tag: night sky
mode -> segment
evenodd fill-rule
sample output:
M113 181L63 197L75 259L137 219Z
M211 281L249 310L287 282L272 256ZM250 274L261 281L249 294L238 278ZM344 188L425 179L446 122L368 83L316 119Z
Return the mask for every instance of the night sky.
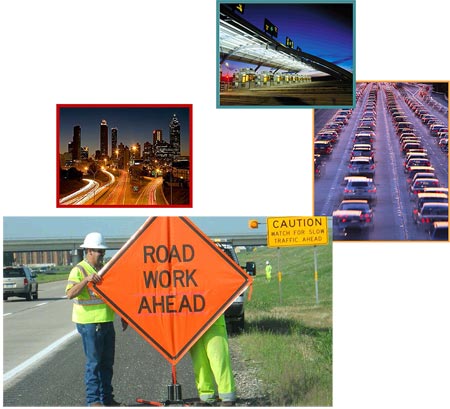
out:
M293 40L295 50L298 46L305 52L317 56L335 64L353 73L353 38L354 34L353 23L353 3L347 3L338 4L332 3L323 4L313 3L308 4L294 3L273 4L268 3L245 3L245 9L243 15L236 11L237 15L243 18L264 32L264 19L267 18L273 24L278 27L278 37L274 39L285 45L286 36ZM229 63L232 72L236 68L250 65L231 61Z
M108 123L108 154L111 155L111 128L118 128L117 145L121 143L129 147L138 142L141 146L141 152L146 141L153 143L152 131L161 128L163 140L169 143L169 124L174 114L179 120L181 131L181 155L190 155L189 142L190 138L189 107L174 107L81 107L60 107L60 139L59 152L63 153L68 151L68 144L73 140L73 126L81 125L81 146L89 146L89 157L100 149L100 123L104 118Z

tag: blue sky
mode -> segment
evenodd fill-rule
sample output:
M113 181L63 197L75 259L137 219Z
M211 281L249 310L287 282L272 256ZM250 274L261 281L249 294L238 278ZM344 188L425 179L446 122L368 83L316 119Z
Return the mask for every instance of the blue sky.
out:
M119 237L125 235L132 236L147 219L146 217L114 217L4 217L3 224L3 239L55 238L64 237L64 238L79 237L83 237L88 233L94 231L99 231L106 237ZM232 234L251 234L266 232L266 225L260 225L258 231L252 230L248 227L248 220L255 219L265 223L267 217L258 217L251 216L247 217L189 217L206 235Z
M81 125L81 146L89 146L89 157L100 149L100 124L103 119L107 120L109 141L108 150L111 155L111 128L118 128L118 144L122 143L129 147L138 142L141 146L141 153L145 141L153 142L152 131L161 128L164 141L169 142L169 124L175 114L179 121L181 129L181 155L189 155L190 122L189 115L189 109L185 107L118 107L76 107L72 108L66 107L60 107L60 141L59 152L63 153L68 151L68 144L73 140L73 128L77 125Z
M273 24L278 27L278 36L276 40L285 45L286 36L293 40L295 50L298 46L305 52L317 56L353 72L353 45L354 33L353 4L348 2L337 3L319 3L313 2L307 3L287 2L267 3L263 2L253 3L245 3L245 9L243 14L235 13L263 31L265 17ZM230 62L230 65L238 67L243 65L239 63Z

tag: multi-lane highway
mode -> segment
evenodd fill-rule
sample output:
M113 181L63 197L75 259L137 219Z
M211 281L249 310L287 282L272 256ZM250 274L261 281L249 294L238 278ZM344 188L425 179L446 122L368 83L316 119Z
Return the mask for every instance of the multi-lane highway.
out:
M404 113L407 122L411 123L415 133L420 139L423 147L426 151L440 186L448 188L448 155L438 146L438 138L431 136L429 125L416 115L411 107L411 102L422 105L442 123L448 126L448 113L446 104L432 104L423 97L423 88L416 84L378 83L358 84L357 95L357 103L346 123L339 129L337 141L332 143L332 154L320 154L320 176L315 178L314 189L314 211L316 215L326 215L331 216L341 203L345 186L344 180L349 174L349 164L356 135L363 119L369 116L373 119L374 138L372 143L375 162L375 172L373 178L376 189L376 200L372 204L374 212L374 228L363 231L354 230L351 234L337 238L362 240L429 240L428 232L415 223L412 216L414 204L408 189L407 176L404 170L405 155L400 144L400 136L393 119L392 110L388 109L393 100L400 111ZM334 122L337 111L316 110L314 114L315 123L314 127L315 137L329 124Z
M162 187L163 181L162 177L154 178L142 178L138 180L131 180L129 173L121 169L117 177L108 172L105 172L109 178L108 182L101 185L96 181L90 180L88 184L83 188L59 200L61 205L105 205L122 206L126 205L137 206L160 205L166 205L170 202L170 198L166 199L163 194Z

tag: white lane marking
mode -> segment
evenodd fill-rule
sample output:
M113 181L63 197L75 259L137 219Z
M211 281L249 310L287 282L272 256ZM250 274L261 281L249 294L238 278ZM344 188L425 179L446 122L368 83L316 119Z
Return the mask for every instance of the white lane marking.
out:
M44 349L22 363L8 372L4 374L3 378L4 382L6 382L14 377L32 365L33 365L41 359L50 354L54 350L79 332L74 330L53 343Z
M41 303L36 305L36 306L40 306L48 304L48 302L45 302Z
M10 315L12 315L12 313L7 313L3 314L3 317Z

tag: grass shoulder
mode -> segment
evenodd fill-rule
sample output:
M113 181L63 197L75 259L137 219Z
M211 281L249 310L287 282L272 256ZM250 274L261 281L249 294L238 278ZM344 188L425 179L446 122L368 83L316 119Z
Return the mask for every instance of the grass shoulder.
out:
M331 245L326 246L273 249L265 247L259 247L250 252L246 251L239 253L240 264L244 266L246 261L256 261L257 273L254 279L252 297L246 306L246 324L245 331L231 341L238 343L239 350L252 370L256 370L263 383L271 406L332 406L332 254ZM270 260L273 267L272 280L267 283L264 271L266 260ZM318 275L318 301L315 293L314 251L317 251ZM282 272L281 281L278 281L278 271Z

